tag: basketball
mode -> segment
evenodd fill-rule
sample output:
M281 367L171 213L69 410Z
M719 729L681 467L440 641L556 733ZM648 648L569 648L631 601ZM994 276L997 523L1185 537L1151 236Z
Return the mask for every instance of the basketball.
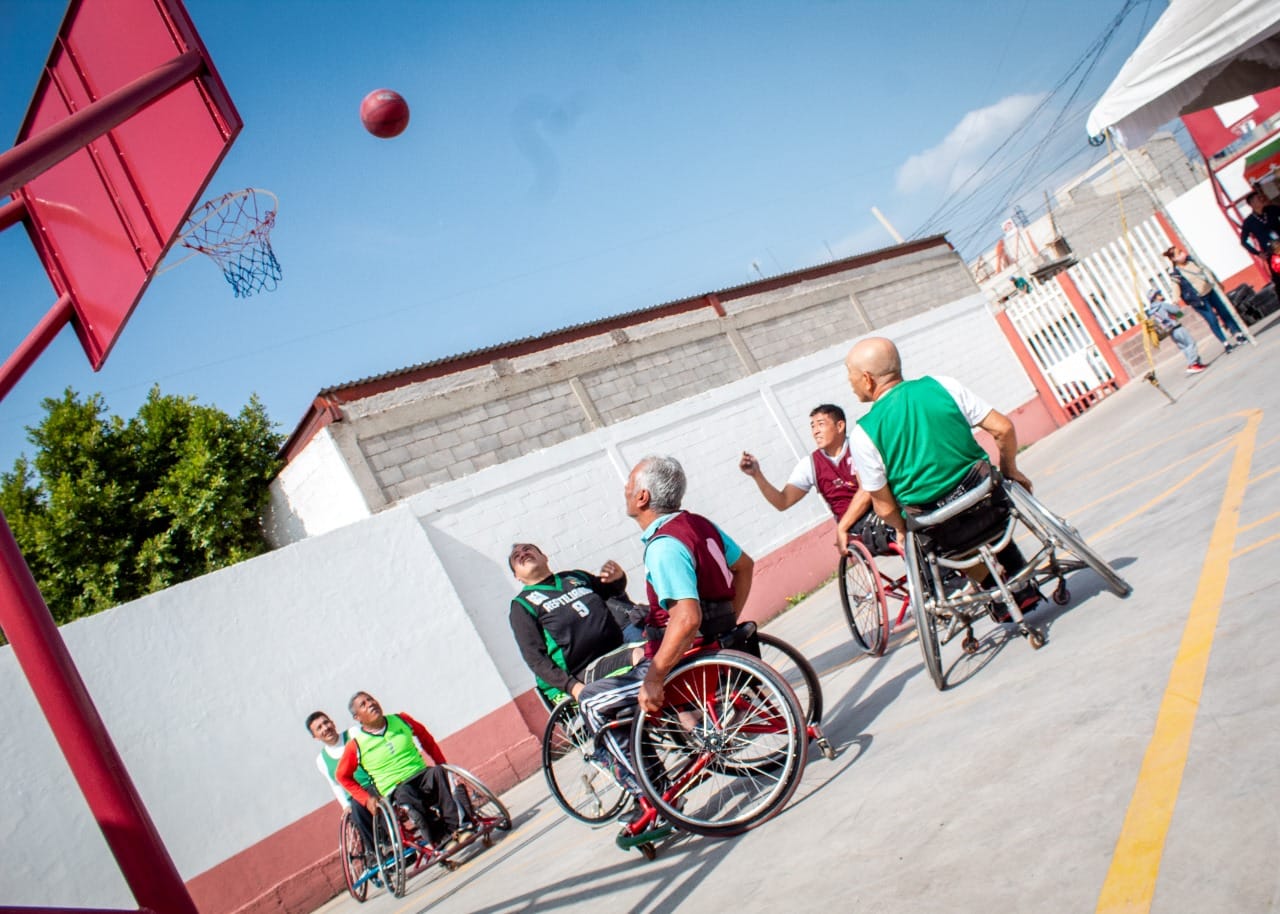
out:
M410 116L409 108L404 98L396 92L388 89L378 89L369 93L363 100L360 107L360 118L368 132L379 138L391 138L397 136L404 131L408 124Z

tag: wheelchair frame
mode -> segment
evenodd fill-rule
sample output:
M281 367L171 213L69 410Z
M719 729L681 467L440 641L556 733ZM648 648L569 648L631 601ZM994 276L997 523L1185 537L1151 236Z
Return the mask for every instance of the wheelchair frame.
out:
M1127 597L1133 589L1086 543L1074 527L1050 511L1018 483L1002 478L993 468L990 481L921 519L908 516L904 553L908 597L912 607L925 664L938 690L948 687L940 649L963 631L962 647L966 653L975 653L979 646L972 629L973 623L987 614L993 617L999 604L1035 650L1045 643L1044 632L1028 623L1012 594L1029 584L1039 590L1046 582L1057 581L1051 599L1061 606L1071 600L1065 574L1086 567L1093 569L1116 596ZM928 530L963 514L990 499L998 483L1008 500L1008 515L999 534L958 555L942 556L935 550L923 551L918 538ZM1040 542L1036 551L1017 574L1004 578L995 555L1010 544L1020 523ZM981 565L987 569L992 587L977 587L967 576L956 582L947 581L944 571L964 571ZM1061 557L1062 550L1076 558Z
M443 852L419 834L404 808L394 803L387 797L378 797L378 810L372 814L376 867L365 867L363 842L351 818L350 809L345 811L339 827L341 860L348 891L357 902L365 901L370 884L387 888L394 897L405 895L407 879L436 864L450 871L461 865L454 859L460 851L479 840L486 847L491 846L493 830L509 831L512 825L509 812L493 792L471 773L457 766L447 764L439 766L448 773L454 797L475 830L475 836L448 852Z
M667 680L667 704L677 695L689 703L691 678L703 677L698 693L704 703L707 695L715 692L721 700L714 707L676 713L678 719L699 714L702 720L728 712L750 710L753 698L743 697L747 691L771 691L771 713L738 724L734 737L773 735L803 731L808 739L814 740L828 759L836 754L821 731L822 695L817 673L797 649L772 635L754 632L754 623L746 623L719 639L713 647L697 646L673 669ZM802 743L783 757L766 760L766 767L781 767L778 789L759 807L729 823L705 821L682 813L690 792L711 777L716 749L704 742L689 765L672 765L664 784L655 783L652 775L638 778L642 793L639 815L619 832L616 843L623 849L636 848L648 859L656 857L656 843L678 828L709 836L729 836L756 826L780 810L797 785L804 766ZM629 806L632 797L597 754L597 742L587 733L573 699L565 699L553 709L543 739L543 768L552 795L570 816L597 827L614 820ZM754 633L764 651L787 661L785 673L756 657L720 646L746 641ZM646 744L642 731L653 732L653 718L643 718L633 728L633 758L654 757L655 747ZM736 669L744 684L752 676L755 687L724 688L724 669L712 677L693 670L718 665ZM702 736L732 742L722 721L703 730ZM665 747L667 760L675 753L688 753L689 744ZM616 727L632 726L634 716L614 721ZM794 701L794 719L790 711L772 707ZM718 773L732 773L734 763L731 759ZM743 775L748 764L739 760Z

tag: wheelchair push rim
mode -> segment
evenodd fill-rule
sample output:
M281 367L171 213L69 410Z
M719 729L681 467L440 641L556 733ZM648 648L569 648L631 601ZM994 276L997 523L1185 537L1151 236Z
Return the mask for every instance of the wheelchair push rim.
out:
M838 574L842 607L854 642L864 652L873 656L880 656L884 653L888 638L888 607L883 579L870 552L859 539L850 538L847 552L840 560Z
M632 732L632 758L637 760L637 779L646 796L665 820L684 830L708 837L728 837L756 827L778 813L796 790L806 762L807 731L800 705L786 680L758 659L737 651L727 650L695 656L677 665L665 680L663 709L657 714L638 717Z
M607 766L595 758L593 741L581 718L577 704L572 698L566 698L553 709L544 732L542 751L543 773L553 798L570 817L593 826L605 824L617 818L626 806L629 795L617 781Z

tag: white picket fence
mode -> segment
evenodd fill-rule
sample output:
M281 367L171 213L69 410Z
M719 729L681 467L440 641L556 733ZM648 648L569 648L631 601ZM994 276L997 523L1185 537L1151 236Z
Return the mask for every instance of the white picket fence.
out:
M1052 388L1058 403L1073 417L1119 386L1114 374L1090 336L1058 279L1054 277L1007 301L1006 313ZM1066 271L1109 340L1137 325L1150 287L1161 287L1169 301L1175 298L1166 272L1167 262L1161 254L1172 243L1154 216L1130 231L1130 251L1121 237L1096 251Z

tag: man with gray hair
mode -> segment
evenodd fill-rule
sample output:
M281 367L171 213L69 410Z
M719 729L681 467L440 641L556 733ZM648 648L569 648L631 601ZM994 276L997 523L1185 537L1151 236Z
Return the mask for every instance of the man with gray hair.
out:
M646 625L646 658L628 674L588 683L580 692L578 701L589 729L599 732L623 770L614 769L627 788L638 795L627 735L604 727L607 722L638 702L643 712L654 713L662 707L664 680L699 634L711 639L732 628L745 605L750 590L754 561L726 534L707 518L681 509L687 481L680 463L672 457L650 456L641 460L631 471L624 489L627 513L642 527L649 609Z

